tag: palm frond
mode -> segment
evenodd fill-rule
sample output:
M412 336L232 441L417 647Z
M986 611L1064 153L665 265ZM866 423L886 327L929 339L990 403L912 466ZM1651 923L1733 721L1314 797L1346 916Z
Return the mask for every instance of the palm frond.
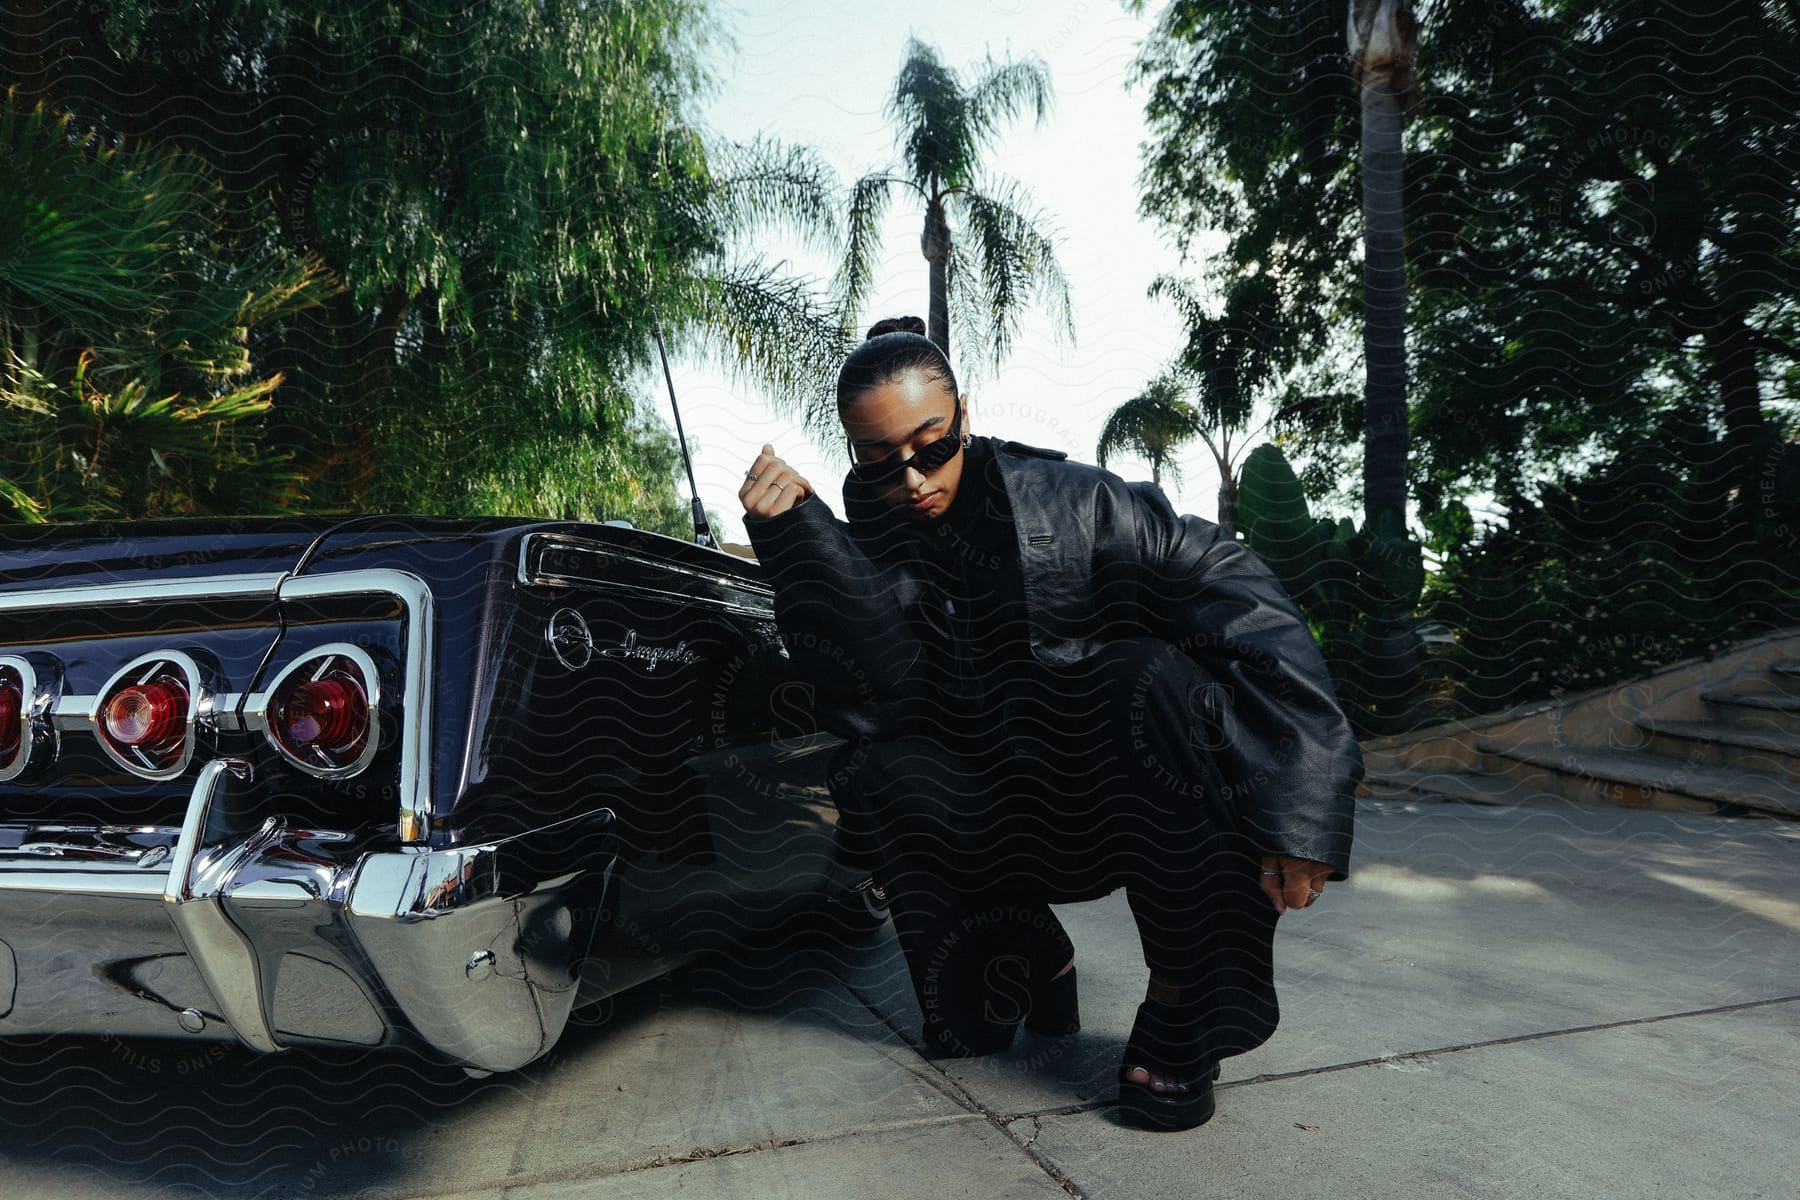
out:
M1177 358L1179 369L1196 383L1202 409L1224 428L1242 428L1252 415L1255 397L1286 369L1292 359L1291 340L1285 336L1278 292L1272 277L1261 274L1236 278L1228 286L1217 316L1212 313L1214 306L1200 296L1193 281L1166 275L1156 278L1148 290L1150 296L1171 301L1188 329L1187 340Z
M967 103L968 121L978 147L985 147L998 132L1002 123L1027 114L1036 123L1041 124L1053 105L1053 91L1049 67L1040 57L1033 55L1021 60L997 63L990 55L986 60L981 75L969 92Z
M967 97L957 73L942 62L934 48L916 38L909 38L903 53L903 61L885 111L899 133L901 158L914 184L929 192L937 181L949 187L961 186L975 167L977 147L971 133Z
M983 190L966 190L951 199L962 228L956 240L973 239L978 271L961 275L957 285L966 292L961 301L977 304L987 317L980 344L996 364L1010 351L1027 296L1044 305L1059 338L1072 345L1074 332L1068 281L1055 252L1054 234L1047 229L1044 215L1026 210L1023 189L1008 181L999 181Z
M243 253L221 239L222 197L196 158L164 151L138 152L107 145L40 108L21 109L11 95L0 101L0 152L10 155L0 177L0 402L10 431L0 443L0 507L30 521L191 511L262 511L294 496L297 474L265 446L262 422L280 374L250 380L250 327L318 303L337 287L317 260Z
M42 106L24 110L10 92L0 107L0 211L8 218L0 223L0 308L15 310L19 304L32 304L88 333L148 324L167 304L157 282L168 273L168 260L204 230L204 217L215 203L216 189L205 183L198 162L175 152L140 161L102 144L93 133L73 130L68 116L57 117Z
M1142 391L1112 411L1103 425L1096 447L1096 462L1103 468L1114 455L1125 454L1149 461L1158 477L1165 472L1178 484L1181 476L1177 454L1180 446L1202 433L1202 418L1197 408L1184 397L1185 387L1177 374L1165 373L1149 382Z
M728 238L738 238L770 229L796 233L809 248L828 253L835 250L839 234L836 205L839 184L835 173L815 149L758 136L750 142L724 142L709 148L708 157L713 167L713 187L709 196L715 223Z
M790 274L786 262L772 264L757 258L725 264L715 273L698 276L689 283L693 293L685 307L693 316L676 331L677 340L727 369L734 379L752 382L765 391L777 413L797 419L818 446L835 446L839 430L835 397L836 371L853 345L834 309L820 304L813 281Z
M891 188L898 180L885 174L875 173L861 177L851 186L843 251L830 288L839 308L845 333L849 333L866 303L872 288L880 253L882 226L891 198Z

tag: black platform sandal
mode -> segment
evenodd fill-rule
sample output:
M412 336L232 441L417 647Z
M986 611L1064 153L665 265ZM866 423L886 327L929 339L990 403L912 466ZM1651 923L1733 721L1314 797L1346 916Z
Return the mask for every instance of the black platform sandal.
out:
M954 1025L947 1022L930 1022L922 1029L921 1038L927 1058L975 1057L1004 1052L1010 1048L1020 1026L1041 1037L1060 1037L1074 1034L1080 1031L1078 986L1075 966L1046 980L1040 985L1014 983L1013 999L1003 1002L1015 1011L1023 1010L1024 1018L1007 1021L986 1020Z
M1076 974L1078 968L1070 967L1067 971L1046 981L1042 988L1032 990L1029 1010L1023 1022L1026 1029L1040 1036L1053 1037L1071 1035L1080 1031L1079 1004Z
M1192 1007L1161 1000L1147 999L1140 1004L1118 1074L1120 1118L1144 1128L1167 1131L1193 1128L1213 1118L1216 1106L1213 1083L1221 1073L1220 1064L1204 1059L1203 1030L1192 1018ZM1125 1078L1128 1070L1140 1067L1153 1077L1159 1076L1185 1086L1185 1090L1157 1092L1150 1081L1141 1083Z

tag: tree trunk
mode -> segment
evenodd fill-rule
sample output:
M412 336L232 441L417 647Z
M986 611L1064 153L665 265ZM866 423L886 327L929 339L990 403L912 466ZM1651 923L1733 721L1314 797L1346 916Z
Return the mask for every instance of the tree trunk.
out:
M1218 523L1227 536L1237 538L1236 519L1238 501L1238 486L1229 471L1222 471L1221 476L1222 481L1218 491Z
M1721 499L1735 483L1740 489L1740 498L1749 495L1755 480L1755 452L1765 424L1760 407L1759 364L1753 334L1741 311L1733 311L1703 331L1710 374L1718 390L1726 426L1724 454L1707 476Z
M1370 78L1362 88L1362 193L1365 230L1365 445L1364 478L1366 519L1384 505L1405 514L1408 442L1405 346L1406 304L1403 244L1401 122L1401 105L1388 77Z
M1387 524L1376 519L1385 510L1396 518L1391 529L1406 537L1408 422L1405 350L1406 298L1403 228L1403 170L1402 129L1406 103L1417 91L1411 68L1414 44L1411 7L1402 0L1358 0L1351 13L1351 49L1360 82L1362 203L1364 223L1365 345L1365 447L1364 470L1365 530L1373 536ZM1411 726L1416 704L1423 699L1423 680L1407 601L1383 594L1369 614L1364 663L1371 722L1379 732L1398 732Z
M928 203L921 245L922 252L929 265L929 284L928 335L948 359L950 352L950 339L948 315L948 268L951 245L951 237L941 199L934 198Z

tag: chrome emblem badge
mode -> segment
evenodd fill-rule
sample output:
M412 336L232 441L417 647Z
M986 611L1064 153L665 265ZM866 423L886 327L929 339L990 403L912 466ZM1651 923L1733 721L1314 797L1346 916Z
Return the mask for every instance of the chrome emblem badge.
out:
M565 607L556 611L551 618L547 630L547 638L555 655L564 666L574 670L582 669L590 662L593 654L593 640L586 622L576 610Z
M689 647L685 639L677 643L674 647L639 644L637 632L634 628L626 631L618 645L605 647L601 652L605 657L614 658L639 659L645 661L645 672L655 672L660 661L672 661L684 664L698 661L702 656Z

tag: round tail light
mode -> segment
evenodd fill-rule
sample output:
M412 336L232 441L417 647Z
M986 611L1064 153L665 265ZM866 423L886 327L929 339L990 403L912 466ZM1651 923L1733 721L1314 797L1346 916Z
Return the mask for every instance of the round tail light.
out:
M184 731L188 700L186 688L176 680L165 678L149 683L131 686L116 694L106 704L101 718L106 735L118 745L141 748L152 755L179 741Z
M47 655L7 655L0 655L0 783L17 779L35 765L41 767L56 760L55 733L51 718L61 691L61 663Z
M23 692L23 682L16 670L8 667L0 667L0 768L8 765L17 755L25 737L25 698Z
M341 672L302 683L283 699L273 722L277 735L291 750L314 749L333 755L355 756L369 732L367 697L361 682L351 674Z
M290 762L313 774L332 779L353 774L367 765L376 748L376 671L372 660L359 649L341 644L323 648L291 664L270 689L264 727L269 740Z
M101 691L92 719L99 742L110 757L132 772L149 778L174 778L184 770L194 750L195 723L202 699L200 670L192 658L182 652L157 652L133 661L115 675Z

